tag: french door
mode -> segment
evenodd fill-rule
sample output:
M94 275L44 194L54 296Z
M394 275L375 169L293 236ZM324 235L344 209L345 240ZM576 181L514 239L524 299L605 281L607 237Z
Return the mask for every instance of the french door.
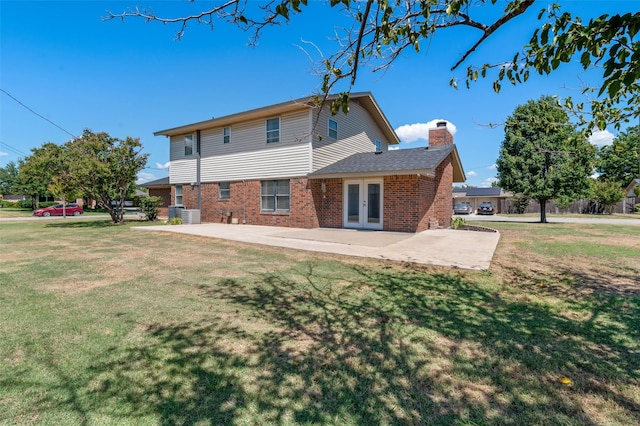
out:
M374 229L379 230L383 229L383 179L359 179L357 180L345 180L344 185L343 224L344 228L351 228Z

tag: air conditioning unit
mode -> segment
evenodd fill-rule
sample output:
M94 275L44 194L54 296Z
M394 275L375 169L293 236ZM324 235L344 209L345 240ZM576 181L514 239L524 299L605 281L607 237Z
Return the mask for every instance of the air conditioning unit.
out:
M171 205L169 206L168 207L168 218L171 219L178 217L182 218L181 217L181 211L185 209L185 206L179 205Z
M200 224L200 210L194 209L185 209L181 211L181 217L184 224Z

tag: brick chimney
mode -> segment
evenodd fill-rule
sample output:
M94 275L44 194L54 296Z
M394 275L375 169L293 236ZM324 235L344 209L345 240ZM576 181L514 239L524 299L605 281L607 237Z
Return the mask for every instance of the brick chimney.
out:
M436 123L436 129L429 129L429 146L433 147L436 146L443 146L453 144L453 137L447 129L445 121L440 121Z

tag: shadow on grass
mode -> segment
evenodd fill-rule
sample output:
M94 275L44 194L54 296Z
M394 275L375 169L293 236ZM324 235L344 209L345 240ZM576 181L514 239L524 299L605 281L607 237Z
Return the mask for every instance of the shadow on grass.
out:
M640 308L638 300L597 299L581 302L589 317L578 322L547 305L510 299L454 273L432 274L392 270L377 270L341 265L321 270L312 261L292 269L258 275L248 282L231 278L201 283L195 296L236 308L228 314L213 313L209 319L147 325L140 333L142 337L128 348L114 347L99 355L89 370L87 380L70 400L56 403L86 418L89 411L112 418L153 418L161 424L407 424L570 424L591 425L604 423L584 402L598 398L616 406L610 421L620 423L640 423L640 405L621 390L625 386L638 386L640 377ZM559 384L558 377L572 377L572 388ZM56 401L42 401L43 407L55 406Z
M84 220L65 221L61 222L49 223L45 224L45 228L61 228L65 229L74 228L82 229L83 228L102 228L109 227L122 226L126 224L126 222L119 224L115 224L109 219L97 219L93 220L83 219Z

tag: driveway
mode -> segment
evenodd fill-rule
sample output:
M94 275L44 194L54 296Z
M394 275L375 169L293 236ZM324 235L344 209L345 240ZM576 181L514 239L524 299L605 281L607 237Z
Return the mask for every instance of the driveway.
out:
M135 227L131 229L146 231L157 231L187 234L300 250L329 253L340 255L372 258L477 270L488 270L500 236L499 233L468 231L445 229L424 231L416 234L392 232L321 228L313 229L288 228L251 225L235 225L209 223L193 225L174 225Z

